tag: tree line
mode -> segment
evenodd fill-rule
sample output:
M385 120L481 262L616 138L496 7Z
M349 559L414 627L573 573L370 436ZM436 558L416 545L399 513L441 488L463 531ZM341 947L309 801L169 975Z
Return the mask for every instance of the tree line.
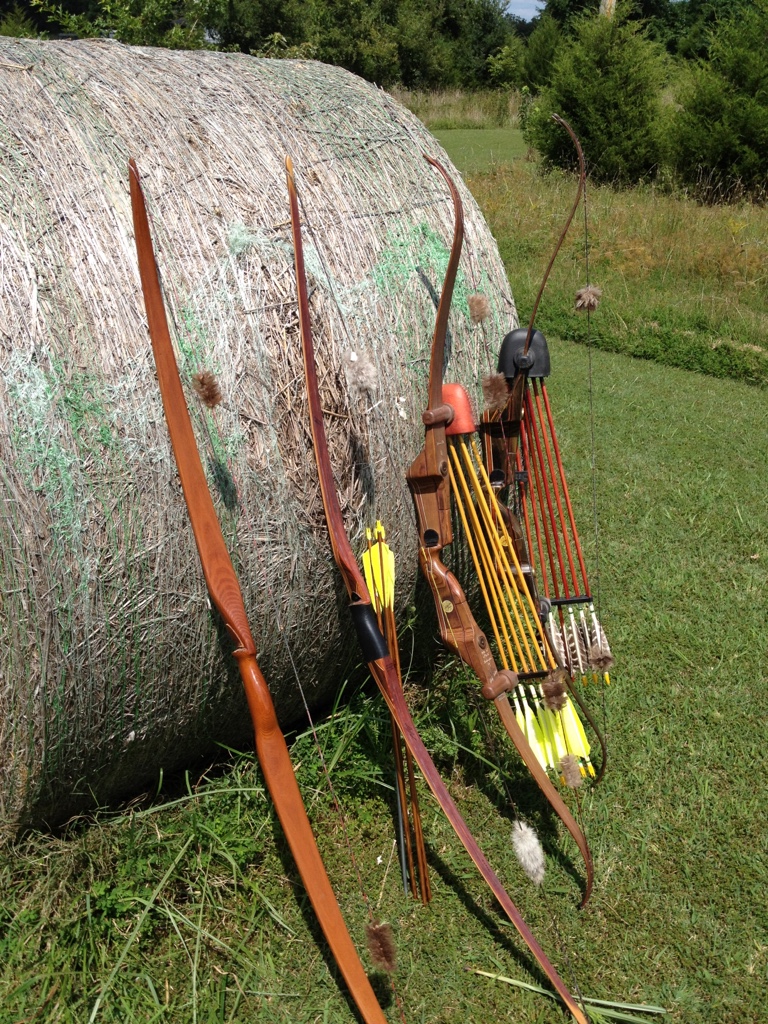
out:
M702 199L765 198L768 151L768 0L616 0L547 0L540 15L529 23L506 13L506 0L28 0L0 0L0 35L109 35L130 44L243 51L261 56L310 58L338 65L384 87L399 85L409 89L518 90L523 95L522 120L525 138L551 166L567 166L573 159L566 137L554 127L549 115L556 111L571 122L589 155L591 177L619 185L659 179L684 185Z
M551 113L559 113L571 122L589 156L590 174L593 179L624 186L650 180L682 186L702 201L727 201L748 197L764 202L768 191L768 0L637 0L633 4L619 1L611 16L600 12L611 6L596 0L549 0L523 46L515 40L498 74L524 91L523 130L528 143L538 149L548 165L567 166L575 160L570 142L551 120Z
M512 31L512 22L505 16L505 0L30 0L23 11L16 0L0 0L0 20L5 13L6 32L25 21L28 32L88 36L108 33L126 44L232 50L261 55L311 58L343 67L384 87L399 84L412 89L462 88L475 89L492 84L486 59L505 45Z

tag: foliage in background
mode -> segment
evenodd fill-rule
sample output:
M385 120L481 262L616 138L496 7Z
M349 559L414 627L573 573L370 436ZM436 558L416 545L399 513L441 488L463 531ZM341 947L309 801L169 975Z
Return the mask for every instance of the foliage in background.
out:
M550 84L557 51L561 42L562 34L558 21L545 12L538 20L535 28L528 40L525 53L524 66L525 85L535 92Z
M112 36L126 43L158 46L239 50L260 56L315 59L345 68L372 82L417 93L498 90L494 128L506 124L508 103L522 110L528 144L538 149L547 166L566 168L573 164L569 144L548 120L554 110L570 121L588 151L592 180L624 187L661 176L671 187L684 186L705 201L763 195L768 163L768 74L763 54L768 33L767 0L621 0L612 19L599 14L600 0L549 0L529 24L506 14L504 0L229 0L33 0L26 11L14 0L0 0L0 30L13 35L60 31L79 36ZM450 125L446 119L435 122L439 128L472 126L474 115Z
M603 301L590 322L591 342L598 347L708 374L768 387L768 208L749 203L701 207L693 200L650 186L627 191L590 185L588 195L591 280L603 289ZM499 244L522 320L526 321L543 272L576 186L572 175L560 172L541 174L536 164L518 160L471 177L469 183ZM575 220L550 279L537 320L541 330L572 341L588 341L587 320L573 309L573 268L584 269L584 221ZM451 150L451 139L443 132L440 140Z
M708 37L711 29L722 19L730 16L740 9L747 9L752 0L632 0L624 5L624 16L645 27L650 38L664 45L670 53L687 59L706 56L708 52ZM601 0L545 0L540 13L532 24L539 24L543 18L552 18L567 33L571 33L581 16L597 14Z
M678 97L680 106L669 123L670 161L679 180L702 198L709 200L726 199L743 194L765 199L768 174L768 64L766 60L766 42L768 38L768 1L754 0L753 4L717 24L710 36L708 61L699 61L686 77Z
M72 5L54 0L31 0L31 6L42 14L52 26L68 34L83 38L111 36L128 45L147 45L181 49L198 49L213 43L209 29L226 11L228 0L98 0L83 10L80 2Z
M572 35L558 47L549 81L529 110L524 123L525 140L539 150L548 166L573 167L576 159L569 137L551 121L551 114L557 112L570 123L588 155L590 176L597 181L625 185L656 176L660 160L660 96L666 73L666 60L657 45L649 41L633 23L617 16L612 19L601 17L583 17L575 22Z
M351 0L130 0L31 0L41 20L37 27L82 36L111 35L123 42L143 45L194 48L204 46L280 56L311 55L319 60L342 67L381 85L402 84L410 88L459 87L474 89L491 82L488 58L514 43L511 25L505 17L503 0L373 0L365 3Z
M36 26L27 13L18 2L4 9L0 8L0 35L15 38L28 38L37 34Z

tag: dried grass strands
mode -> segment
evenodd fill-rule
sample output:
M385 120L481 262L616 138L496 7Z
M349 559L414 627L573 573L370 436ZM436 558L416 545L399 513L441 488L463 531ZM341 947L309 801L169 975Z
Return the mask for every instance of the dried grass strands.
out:
M0 506L0 587L0 834L10 837L25 821L60 820L93 800L110 800L210 748L214 741L245 742L240 692L229 680L173 470L143 318L130 222L126 165L132 155L142 170L182 374L194 399L193 376L203 368L215 376L223 401L211 410L195 399L191 406L230 548L234 554L263 663L285 722L301 713L285 639L313 702L325 701L348 667L337 660L342 632L316 482L308 467L308 439L282 166L286 151L293 155L305 203L305 233L324 407L334 416L332 459L346 517L357 536L375 511L403 538L401 602L410 601L416 563L411 507L402 472L419 446L420 412L436 300L452 218L442 189L425 170L422 150L447 158L419 122L384 93L341 70L310 62L260 60L240 54L139 49L108 41L54 42L0 39ZM514 323L514 308L496 245L465 189L467 244L451 320L451 376L472 387L486 369L477 330L472 331L467 296L481 290L490 307L482 329L502 337ZM374 369L375 386L350 390L345 370L352 351Z

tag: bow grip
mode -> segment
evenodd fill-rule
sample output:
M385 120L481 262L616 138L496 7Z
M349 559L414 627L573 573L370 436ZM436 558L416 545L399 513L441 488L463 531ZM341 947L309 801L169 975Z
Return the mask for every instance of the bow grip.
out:
M348 605L363 656L368 664L387 657L390 653L386 641L379 628L376 616L373 607L370 603L356 602L353 602Z

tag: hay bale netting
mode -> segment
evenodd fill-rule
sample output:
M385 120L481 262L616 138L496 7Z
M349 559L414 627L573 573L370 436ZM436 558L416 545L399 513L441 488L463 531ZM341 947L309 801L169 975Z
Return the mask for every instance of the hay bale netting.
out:
M235 53L176 52L126 47L111 41L53 42L0 39L0 272L2 279L0 418L2 635L0 647L0 792L5 836L26 822L58 820L95 800L106 801L222 742L249 743L250 726L237 678L222 652L170 453L147 334L133 242L126 165L135 156L143 176L183 380L205 367L216 372L225 400L212 414L190 402L227 539L240 575L262 663L283 721L294 720L302 707L291 658L311 705L327 699L357 658L327 542L306 418L283 161L291 153L303 202L321 381L338 487L350 532L358 545L374 515L383 516L399 550L401 602L411 598L416 571L414 519L403 471L420 446L430 337L452 231L452 209L445 185L421 158L424 150L451 164L424 127L385 93L342 70L312 62L262 60ZM497 247L468 191L460 183L466 211L466 241L451 319L450 377L474 386L515 316ZM475 290L487 295L492 313L481 327L470 324L466 297Z

